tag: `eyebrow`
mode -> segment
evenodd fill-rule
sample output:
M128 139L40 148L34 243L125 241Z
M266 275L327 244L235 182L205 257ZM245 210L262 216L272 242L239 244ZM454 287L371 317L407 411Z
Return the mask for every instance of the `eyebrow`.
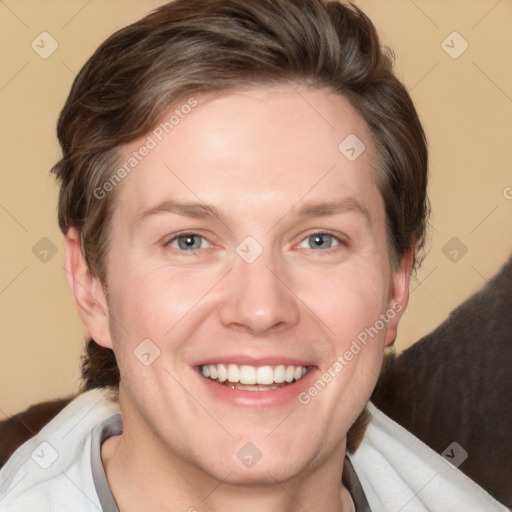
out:
M297 212L297 216L302 217L313 217L328 216L346 212L354 212L363 215L370 226L372 222L372 217L370 211L359 203L355 198L348 197L337 201L322 203L307 203Z
M174 200L166 200L144 211L137 216L135 222L137 223L143 221L148 218L160 214L171 213L193 218L211 218L216 217L222 220L222 216L218 210L213 206L197 202L182 202Z
M209 219L216 218L225 223L223 215L214 206L199 202L183 202L175 200L166 200L138 214L135 220L136 224L156 215L170 213L192 218ZM346 212L354 212L363 215L367 223L371 225L372 221L372 217L369 210L360 204L356 199L348 197L337 201L327 202L307 202L298 210L292 215L301 218L328 216ZM283 217L291 213L296 207L294 206L288 210Z

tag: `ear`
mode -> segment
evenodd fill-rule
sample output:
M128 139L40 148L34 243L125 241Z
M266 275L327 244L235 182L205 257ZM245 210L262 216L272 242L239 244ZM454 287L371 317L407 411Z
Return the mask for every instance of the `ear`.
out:
M98 344L107 348L112 348L108 309L105 295L100 280L90 272L83 256L80 240L80 236L76 228L70 228L65 236L65 266L66 276L79 314L91 336Z
M409 290L410 280L414 256L413 250L411 249L401 257L398 267L393 269L392 286L388 307L386 314L389 320L386 334L385 345L387 347L392 345L397 337L398 325L401 317L405 311L409 300Z

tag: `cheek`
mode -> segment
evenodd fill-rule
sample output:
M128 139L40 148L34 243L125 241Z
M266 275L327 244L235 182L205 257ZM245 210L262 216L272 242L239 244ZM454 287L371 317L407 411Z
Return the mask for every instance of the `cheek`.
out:
M339 425L344 425L347 429L356 418L372 393L379 375L384 353L384 343L387 326L380 315L385 315L388 307L387 292L389 288L388 273L372 271L368 268L344 270L325 280L322 292L317 287L314 295L310 294L307 300L322 308L315 311L327 327L325 331L328 342L323 345L323 363L318 382L308 389L301 403L312 401L316 416L334 418L328 436L337 439Z
M354 265L345 267L336 272L328 271L323 273L317 272L314 281L304 282L298 295L304 299L304 303L323 321L340 351L346 343L374 324L387 307L390 285L390 276L388 272L375 266L362 266Z
M322 346L323 358L320 379L326 383L326 393L317 405L328 409L328 414L332 414L341 420L344 413L354 421L362 406L369 398L379 375L384 352L384 343L387 326L381 315L385 315L388 307L388 298L390 274L383 268L379 271L374 267L350 268L321 278L317 275L316 286L303 287L304 302L315 305L314 311L322 321L326 338ZM354 410L340 412L338 405L343 402ZM323 390L323 384L319 383L318 388Z
M131 265L131 271L127 266L119 271L113 286L115 293L111 298L109 308L115 320L114 324L120 324L124 331L119 333L119 325L116 330L124 340L128 334L135 344L146 338L152 339L157 345L172 344L172 330L177 326L182 329L188 316L192 317L196 309L201 310L201 299L206 296L218 280L218 275L211 269L203 271L191 268L178 269L163 265L146 266L142 264Z

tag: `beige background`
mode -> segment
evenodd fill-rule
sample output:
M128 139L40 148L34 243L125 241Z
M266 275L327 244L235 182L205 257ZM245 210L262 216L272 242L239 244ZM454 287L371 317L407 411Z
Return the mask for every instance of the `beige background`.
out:
M511 2L504 0L391 0L361 0L356 3L374 20L384 42L396 50L398 73L411 92L427 132L431 148L431 179L430 194L433 208L430 252L412 287L410 308L401 326L397 347L400 351L437 326L455 306L484 284L507 258L512 248L512 187L512 133ZM1 238L0 295L1 318L0 361L0 419L36 401L61 396L78 389L79 359L86 333L74 308L64 275L62 238L56 222L57 189L48 171L59 155L55 132L56 120L76 73L98 45L115 30L135 20L163 2L154 0L63 0L57 1L1 0L0 9L2 60L0 75L1 141L1 171L0 214ZM30 47L45 30L58 42L58 49L45 60ZM467 253L454 263L443 252L443 247L454 236L467 247ZM44 263L31 250L45 236L55 245L57 252ZM461 49L464 40L449 35L456 30L470 46L455 60L445 52L441 43L446 39L452 53Z

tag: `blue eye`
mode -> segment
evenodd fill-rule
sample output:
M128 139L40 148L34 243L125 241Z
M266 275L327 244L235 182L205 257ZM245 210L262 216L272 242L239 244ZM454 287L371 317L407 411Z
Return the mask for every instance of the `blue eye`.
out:
M340 241L333 235L326 233L315 233L306 237L301 243L299 247L303 248L316 249L329 249L336 245L340 245ZM303 244L306 242L308 246L304 248Z
M190 251L199 249L204 248L203 241L209 245L205 238L200 235L196 233L185 233L175 237L166 244L172 247L185 251Z

